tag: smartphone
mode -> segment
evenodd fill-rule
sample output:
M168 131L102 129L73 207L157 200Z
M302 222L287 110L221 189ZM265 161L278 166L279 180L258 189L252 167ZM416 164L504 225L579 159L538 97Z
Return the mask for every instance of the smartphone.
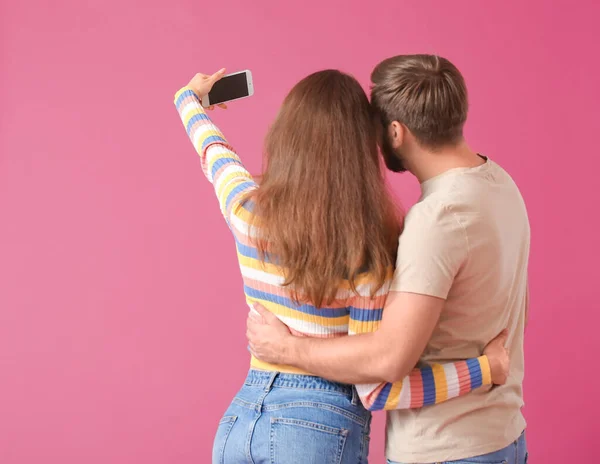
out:
M201 103L205 107L234 100L245 98L253 95L254 91L253 84L252 75L249 70L243 71L227 75L222 78L214 84L212 89L208 95L204 96Z

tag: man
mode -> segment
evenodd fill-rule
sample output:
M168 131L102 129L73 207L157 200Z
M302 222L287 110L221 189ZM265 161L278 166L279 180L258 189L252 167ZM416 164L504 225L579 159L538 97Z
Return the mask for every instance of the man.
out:
M530 240L530 228L524 203L516 185L500 166L470 149L462 135L468 108L466 85L458 69L445 58L425 55L391 57L377 66L372 75L372 104L383 124L381 149L389 169L396 172L409 171L419 179L422 192L420 200L408 213L399 243L396 271L379 330L373 333L330 339L294 337L276 317L258 307L262 320L248 319L248 333L252 354L265 361L295 366L319 376L346 383L393 382L401 379L419 362L442 362L477 356L488 342L505 327L509 329L508 347L511 353L511 371L506 385L492 389L481 389L434 407L390 411L387 416L386 457L394 463L431 463L459 461L478 456L477 462L502 462L520 464L526 463L525 422L522 412L523 342L527 303L527 270Z

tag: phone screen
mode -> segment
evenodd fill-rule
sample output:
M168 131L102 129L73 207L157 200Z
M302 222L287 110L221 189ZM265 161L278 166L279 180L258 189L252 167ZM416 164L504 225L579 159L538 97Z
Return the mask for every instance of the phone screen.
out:
M214 84L212 90L208 93L209 100L211 105L249 96L247 79L246 76L246 72L225 76Z

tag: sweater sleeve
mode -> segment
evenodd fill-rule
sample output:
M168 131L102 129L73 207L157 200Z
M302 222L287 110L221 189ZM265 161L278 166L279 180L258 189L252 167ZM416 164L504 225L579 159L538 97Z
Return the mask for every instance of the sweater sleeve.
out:
M238 156L218 127L214 125L206 113L195 93L188 87L184 87L176 93L174 102L183 124L192 143L200 157L203 171L208 180L213 184L219 203L221 211L228 224L249 191L255 189L257 186L250 173L246 170Z
M365 407L371 411L420 408L424 406L436 404L464 395L479 387L492 384L490 366L487 356L482 356L461 361L439 364L434 364L414 369L402 380L392 383L366 384L356 385L357 391ZM380 302L377 308L363 309L369 307L365 298L358 298L364 303L350 309L349 335L371 332L378 330L382 315L384 298L372 300Z

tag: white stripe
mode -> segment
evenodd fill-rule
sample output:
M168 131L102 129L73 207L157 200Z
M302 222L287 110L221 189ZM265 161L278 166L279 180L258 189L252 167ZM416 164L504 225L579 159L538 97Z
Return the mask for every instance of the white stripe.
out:
M285 277L272 274L245 266L240 265L242 276L251 279L259 281L263 283L280 287L284 284Z
M256 237L260 237L260 234L256 227L253 227L243 220L234 214L231 214L230 222L235 228L239 233L245 236L254 238Z
M347 333L348 329L347 323L339 326L324 326L311 322L305 321L283 316L279 316L277 317L289 327L297 331L311 335L321 335L343 333Z
M209 148L207 151L207 160L209 160L216 156L226 155L227 156L231 156L232 152L229 148L223 145L227 141L222 141L224 142L215 143L209 146ZM217 127L210 125L203 125L197 132L201 135L206 132L213 131L218 131ZM196 147L198 140L194 140ZM216 136L218 134L212 134Z
M212 161L212 158L219 156L231 156L232 153L230 149L220 143L210 145L206 152L206 158L208 162ZM201 125L196 131L193 135L194 137L193 142L195 147L201 151L202 147L198 147L199 140L204 136L206 132L218 130L216 127L208 125Z
M197 111L199 107L198 103L194 101L191 101L186 104L181 110L181 116L183 121L184 121L188 118L188 114L192 112L197 112Z
M255 315L260 316L260 313L254 309L254 307L249 303L246 304L248 305L250 314L254 314Z
M344 300L352 297L357 295L353 293L351 289L340 289L336 292L335 299L338 300Z
M396 409L406 409L410 408L411 398L411 388L410 377L406 376L402 381L402 387L400 392L398 404Z
M197 146L202 135L206 130L205 126L200 126L196 128L195 129L192 135L192 140L194 147L197 147L198 151L200 151L202 147Z
M195 147L201 150L202 146L198 147L199 140L205 135L206 132L218 132L218 128L210 124L203 124L203 125L196 127L192 135L192 140ZM232 151L226 147L221 144L214 144L209 147L213 150L211 157L220 154L228 154ZM207 152L207 158L209 155Z
M283 287L284 277L272 274L240 265L240 268L243 276L255 280L277 286ZM241 233L245 235L257 236L257 231L252 228L252 235L249 232L250 227L247 223L236 216L232 214L231 219L231 224ZM356 295L349 289L340 289L336 294L336 299L340 300L350 298Z
M220 193L226 185L224 180L228 175L236 173L241 175L230 178L227 182L227 184L240 179L244 179L246 181L251 181L247 176L247 170L237 164L231 164L227 165L220 175L219 179L215 184L215 189Z
M360 384L356 385L356 388L357 392L361 398L365 398L366 397L374 391L380 384L374 383L372 384Z
M371 291L374 285L367 283L363 283L356 287L358 294L363 297L371 297ZM374 297L385 295L388 293L388 285L386 282L374 295Z
M216 145L212 144L206 151L206 166L210 166L211 168L208 173L210 177L210 182L213 183L214 181L213 176L213 163L215 163L219 160L214 158L230 157L234 154L227 148L221 145ZM226 165L227 167L221 175L222 179L228 172L235 171L246 173L248 172L244 167L239 165L240 164L233 163ZM240 177L234 177L232 180L238 179Z
M449 363L443 365L444 371L445 372L448 389L448 398L458 397L460 392L460 386L458 380L458 373L454 364Z
M356 287L358 294L350 289L339 289L336 293L336 299L340 300L347 299L354 297L370 298L372 286L371 284L361 284ZM379 289L374 296L375 297L385 294L384 289Z
M201 157L205 155L205 165L210 166L212 159L217 156L222 155L227 155L231 153L228 149L221 145L211 145L204 155L202 148L202 146L199 146L199 142L203 135L207 130L206 126L204 125L195 129L191 136L192 143L197 152ZM206 174L209 181L213 183L212 169L208 169Z

